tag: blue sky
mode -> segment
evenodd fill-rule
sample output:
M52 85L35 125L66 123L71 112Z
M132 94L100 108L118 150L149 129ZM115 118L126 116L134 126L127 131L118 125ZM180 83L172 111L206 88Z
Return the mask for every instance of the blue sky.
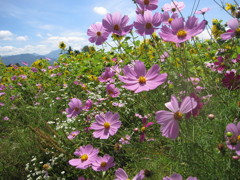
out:
M132 23L135 18L135 6L131 0L70 0L0 0L0 56L7 55L12 55L26 53L31 53L46 54L53 50L58 49L59 42L64 41L67 45L80 50L85 45L90 45L86 32L90 25L97 22L101 22L107 13L120 12L125 15L129 15ZM210 7L211 11L207 12L205 16L211 22L212 18L222 19L226 21L231 18L228 14L223 11L213 0L201 0L199 4L198 9L206 7ZM190 15L194 2L194 0L181 0L187 5L183 11L184 18ZM159 7L156 11L160 12L160 8L166 3L170 3L172 0L159 0ZM201 15L196 15L201 19ZM233 0L223 2L232 2ZM203 32L203 36L207 34Z

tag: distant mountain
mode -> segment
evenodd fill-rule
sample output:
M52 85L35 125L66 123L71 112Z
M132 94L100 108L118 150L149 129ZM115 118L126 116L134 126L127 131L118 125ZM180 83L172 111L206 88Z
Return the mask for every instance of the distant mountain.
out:
M58 50L51 51L50 53L49 53L45 55L40 55L35 53L31 54L23 54L7 56L2 56L1 59L2 60L5 65L6 63L6 65L19 63L21 65L23 64L20 62L26 62L30 65L35 61L38 59L44 58L42 59L49 58L51 59L51 63L56 60L57 60L61 51L60 49Z

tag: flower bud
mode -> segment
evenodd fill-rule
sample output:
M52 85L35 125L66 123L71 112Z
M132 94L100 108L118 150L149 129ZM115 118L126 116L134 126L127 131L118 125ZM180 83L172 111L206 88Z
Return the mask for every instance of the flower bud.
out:
M234 134L231 132L227 132L226 135L228 137L230 137Z
M138 132L139 129L137 128L132 129L135 131L133 132Z
M209 114L208 116L208 120L209 119L211 120L215 118L215 115L213 114Z

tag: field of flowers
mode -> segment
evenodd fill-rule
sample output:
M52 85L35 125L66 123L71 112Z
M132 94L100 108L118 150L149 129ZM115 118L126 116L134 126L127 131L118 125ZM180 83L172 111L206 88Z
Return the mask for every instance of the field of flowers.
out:
M86 52L68 51L64 42L60 43L62 53L54 64L50 64L49 59L37 60L30 66L23 62L21 67L14 65L8 67L0 62L0 150L0 176L5 180L19 179L98 180L140 180L144 179L155 180L240 180L240 174L240 26L239 22L240 14L240 8L238 4L218 5L233 17L226 22L214 18L211 28L203 16L211 9L206 8L196 11L194 15L182 18L181 13L185 6L184 2L175 1L158 8L158 0L136 0L136 18L133 24L129 24L129 17L118 13L107 14L101 23L94 24L86 31L90 41L99 47L91 46ZM205 30L209 29L210 39L202 40L196 36Z

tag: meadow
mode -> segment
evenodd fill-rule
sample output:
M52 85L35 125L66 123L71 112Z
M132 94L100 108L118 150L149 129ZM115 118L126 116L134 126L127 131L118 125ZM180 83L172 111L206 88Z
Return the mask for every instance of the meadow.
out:
M131 180L183 180L240 180L240 174L240 59L240 8L238 4L219 4L224 11L232 16L227 22L217 19L213 19L211 27L203 16L211 9L205 8L197 11L194 16L181 18L181 11L184 11L184 2L173 2L163 7L158 7L158 0L135 0L137 16L133 24L128 23L129 17L117 13L107 14L101 23L94 24L86 31L93 45L80 52L72 50L68 51L67 45L62 41L58 46L63 50L57 61L52 64L49 58L38 60L29 66L23 62L21 67L14 65L8 67L0 62L0 150L0 177L4 180L22 179L79 180ZM209 30L209 39L200 39L197 35L201 34L205 29Z

